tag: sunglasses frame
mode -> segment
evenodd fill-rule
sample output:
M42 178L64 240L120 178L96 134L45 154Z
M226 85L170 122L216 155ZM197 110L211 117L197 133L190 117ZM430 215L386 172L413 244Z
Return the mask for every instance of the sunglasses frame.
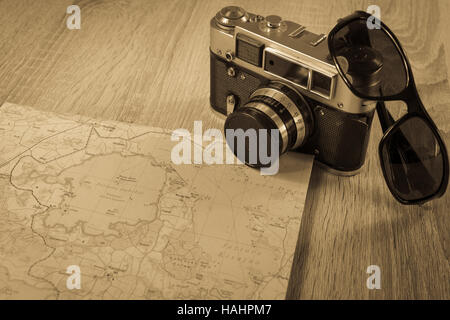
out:
M447 149L438 129L433 121L426 111L419 96L414 80L411 67L408 59L396 36L393 33L384 23L380 21L380 26L382 30L390 39L395 46L403 61L406 74L406 86L400 93L389 96L373 97L362 94L357 91L349 81L343 72L337 60L336 53L333 43L336 34L343 28L351 23L359 20L366 21L371 16L368 12L358 11L353 14L339 21L337 25L332 29L328 36L328 45L331 57L335 64L339 74L354 95L365 100L374 101L378 101L377 106L377 112L380 119L380 123L384 134L380 142L378 150L381 166L386 183L391 193L398 202L408 205L422 204L435 198L441 197L446 191L449 180L449 162ZM418 117L422 119L432 131L439 145L444 163L443 166L443 177L439 189L434 193L424 198L411 200L401 198L389 181L384 161L382 155L382 149L387 138L401 126L404 122L413 117ZM395 121L386 108L384 101L404 101L407 105L408 113L399 119Z

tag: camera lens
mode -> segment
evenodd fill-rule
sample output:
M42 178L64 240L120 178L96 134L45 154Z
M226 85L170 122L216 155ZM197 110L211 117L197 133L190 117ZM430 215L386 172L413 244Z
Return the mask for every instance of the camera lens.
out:
M261 167L265 165L260 161L260 148L265 147L263 153L267 153L271 150L271 144L275 142L270 138L272 129L277 129L279 134L278 139L278 151L280 155L290 150L295 149L303 145L312 133L313 129L313 120L311 110L307 102L300 93L285 84L278 82L272 82L266 86L257 89L251 96L249 101L243 106L228 116L225 125L225 132L228 144L239 160L253 167ZM241 129L240 133L252 131L256 133L256 141L251 141L250 136L252 135L248 134L239 142L235 134ZM239 153L238 149L243 146L238 143L244 144L245 153ZM230 132L234 133L234 137L229 136ZM254 161L251 161L252 157L252 153L256 153L253 157Z

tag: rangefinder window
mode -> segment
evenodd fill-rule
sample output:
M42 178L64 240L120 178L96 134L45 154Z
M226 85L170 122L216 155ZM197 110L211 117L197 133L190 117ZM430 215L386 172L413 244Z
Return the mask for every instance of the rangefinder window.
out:
M266 51L265 56L265 70L271 73L279 76L297 84L305 88L306 90L308 83L309 69L278 56L270 52Z
M311 91L317 93L326 97L330 97L332 82L332 78L331 78L313 70L312 75L312 80Z
M237 34L237 40L236 44L237 48L237 57L242 60L256 66L261 67L262 63L262 57L264 46L263 44L251 38L241 34Z

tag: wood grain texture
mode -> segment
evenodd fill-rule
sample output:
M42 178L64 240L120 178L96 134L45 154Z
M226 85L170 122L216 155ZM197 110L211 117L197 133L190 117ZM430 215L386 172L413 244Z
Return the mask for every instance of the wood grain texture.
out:
M431 1L408 0L386 1L341 0L337 1L316 0L268 1L214 1L104 0L89 1L49 0L45 1L19 0L0 0L0 104L5 101L33 106L39 109L169 128L192 128L193 120L203 120L204 127L222 127L224 121L212 112L209 106L209 20L221 7L235 3L261 15L276 14L311 27L311 31L327 33L338 19L358 9L366 9L369 4L378 4L382 10L382 19L399 37L410 59L422 99L450 145L448 66L450 63L450 28L447 21L450 14L450 5L447 0ZM351 178L335 177L315 166L312 176L287 297L293 299L383 299L450 299L450 219L449 214L450 194L422 207L401 206L393 199L384 183L378 161L377 148L382 133L376 119L373 126L366 165L360 175ZM72 4L80 5L82 13L82 29L74 31L66 29L66 7ZM366 289L366 268L371 264L380 265L382 273L382 290ZM393 105L393 113L400 114L398 107Z

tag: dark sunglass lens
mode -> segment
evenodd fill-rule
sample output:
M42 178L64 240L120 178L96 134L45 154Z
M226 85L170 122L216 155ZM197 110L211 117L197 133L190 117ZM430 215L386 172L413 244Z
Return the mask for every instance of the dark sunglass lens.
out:
M383 96L392 96L400 93L407 87L407 73L403 59L395 44L388 34L382 29L368 29L366 20L356 20L346 25L336 33L331 44L334 49L338 67L345 76L352 87L361 95L376 98Z
M444 170L444 163L440 145L429 125L422 119L418 117L412 117L393 129L389 135L384 141L381 147L381 160L385 170L387 178L387 182L398 196L402 199L408 201L417 201L431 196L437 193L443 180Z

